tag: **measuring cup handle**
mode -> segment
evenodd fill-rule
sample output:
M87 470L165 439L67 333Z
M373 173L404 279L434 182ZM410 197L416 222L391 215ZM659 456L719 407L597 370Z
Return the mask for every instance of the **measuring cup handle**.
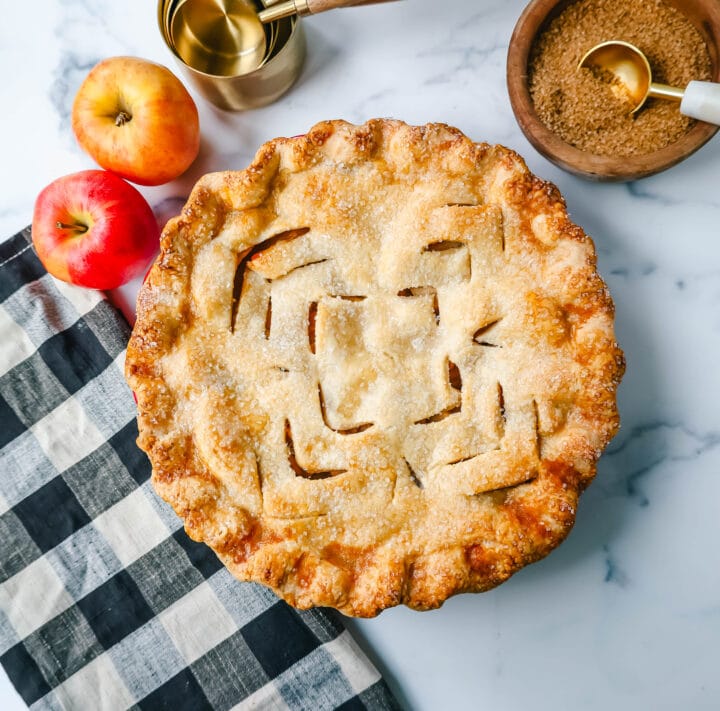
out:
M720 83L697 81L691 81L686 88L680 107L681 113L692 118L715 124L720 126Z
M393 0L307 0L308 9L311 14L315 14L337 8L350 7L391 1Z

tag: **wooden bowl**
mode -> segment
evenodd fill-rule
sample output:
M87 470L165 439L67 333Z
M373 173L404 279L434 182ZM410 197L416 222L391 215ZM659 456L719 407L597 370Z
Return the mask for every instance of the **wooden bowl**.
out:
M718 126L698 121L691 130L678 140L662 149L644 155L616 157L595 155L577 148L566 142L542 123L535 110L528 88L528 63L531 49L536 38L548 24L574 0L531 0L519 18L510 41L507 63L507 86L513 111L521 129L532 145L545 157L560 167L579 176L600 181L627 181L651 175L669 168L688 157L708 141L718 131ZM692 22L707 43L712 65L712 81L720 82L720 2L716 0L664 0L667 4L676 8Z

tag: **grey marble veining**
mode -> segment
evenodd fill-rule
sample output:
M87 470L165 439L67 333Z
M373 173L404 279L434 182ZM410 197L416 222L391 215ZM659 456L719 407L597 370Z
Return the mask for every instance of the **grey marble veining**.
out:
M491 593L452 598L441 610L422 614L395 608L373 620L352 622L353 629L384 671L408 709L449 709L720 709L720 555L716 541L720 535L720 139L715 139L682 164L660 175L623 185L596 184L577 179L547 162L523 139L512 114L505 86L506 46L524 2L499 0L407 1L325 14L306 21L309 55L298 85L275 105L253 112L227 115L198 100L203 136L201 155L185 176L169 185L142 189L162 222L176 213L198 176L211 170L245 167L263 140L302 133L317 120L342 117L359 123L372 116L392 116L414 123L441 121L455 125L477 140L504 143L522 154L533 172L559 185L572 217L595 239L599 267L616 303L617 336L629 364L619 394L623 428L600 462L597 478L582 497L574 530L559 549ZM0 196L0 234L6 238L30 222L35 195L53 178L94 165L76 144L68 123L73 97L86 72L99 58L120 54L139 55L177 69L157 30L155 0L48 0L42 4L6 3L0 31L0 153L3 159ZM0 708L14 709L15 699L6 680L0 681ZM131 312L135 283L121 293L122 307Z

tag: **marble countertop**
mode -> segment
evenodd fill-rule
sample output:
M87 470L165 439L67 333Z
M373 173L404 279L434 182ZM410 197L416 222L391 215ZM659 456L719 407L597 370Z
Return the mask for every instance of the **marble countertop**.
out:
M379 6L339 11L305 21L310 53L299 83L271 107L240 114L221 113L199 99L203 142L200 158L180 181L143 191L161 219L176 211L197 177L208 170L245 167L260 143L275 136L301 134L316 121L335 117L357 122L376 116L391 116L413 123L440 121L455 125L476 140L505 144L523 154L533 172L556 183L566 198L571 215L596 241L600 268L617 307L617 336L629 364L619 395L622 429L601 461L597 478L582 499L575 528L561 548L490 593L452 598L442 609L424 614L395 608L372 620L351 622L351 627L385 675L405 707L415 709L717 709L720 705L720 556L716 542L720 528L720 137L683 163L659 176L622 185L592 184L560 171L536 153L522 136L509 106L504 77L508 39L524 4L521 0L409 0ZM6 3L0 28L0 128L0 235L5 239L30 222L35 195L55 177L94 165L75 143L68 123L72 98L86 72L102 57L135 54L176 68L157 31L153 0L48 0L42 3ZM0 709L23 708L4 674L0 680ZM123 290L124 308L131 312L135 284Z

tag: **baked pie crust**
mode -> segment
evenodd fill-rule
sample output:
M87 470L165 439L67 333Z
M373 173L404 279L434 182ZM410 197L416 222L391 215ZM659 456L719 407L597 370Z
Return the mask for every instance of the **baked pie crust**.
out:
M592 240L570 220L558 189L532 175L520 157L505 147L474 143L458 130L438 123L416 128L393 120L373 120L359 127L338 120L320 123L304 136L269 141L245 171L208 174L199 180L183 210L164 230L161 252L138 297L138 319L127 351L126 372L139 404L139 444L152 461L154 487L183 519L189 536L212 547L236 578L264 583L296 607L331 606L349 615L369 616L401 603L417 609L435 608L454 593L489 589L557 546L573 525L578 495L593 478L600 453L617 430L616 389L623 371L623 356L613 337L613 303L597 271Z

